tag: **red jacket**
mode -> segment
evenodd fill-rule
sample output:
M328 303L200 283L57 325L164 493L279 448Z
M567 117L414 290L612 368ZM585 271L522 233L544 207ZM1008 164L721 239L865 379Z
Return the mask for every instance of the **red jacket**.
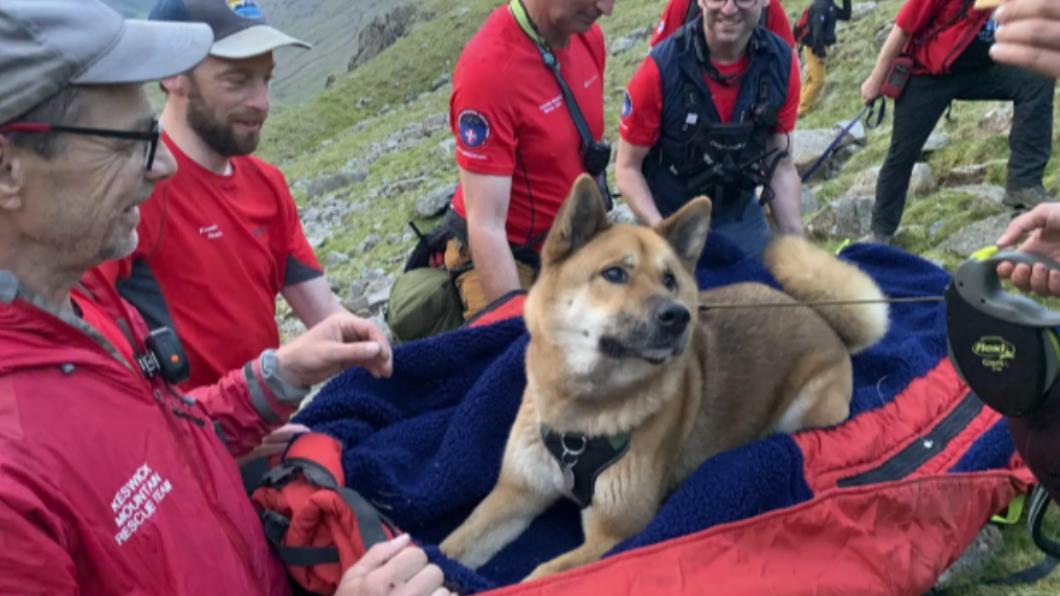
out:
M916 64L916 73L934 75L946 74L953 63L966 49L993 13L992 9L979 11L971 9L971 3L967 0L908 0L901 8L896 18L896 25L912 37L906 49L912 56Z
M14 277L0 270L0 594L288 594L284 571L267 546L258 518L243 489L236 463L214 429L219 426L232 453L243 453L257 444L269 428L255 407L244 375L252 377L260 404L269 403L278 425L294 409L281 404L264 388L256 363L229 373L218 383L183 396L156 377L150 381L111 351L103 337L72 317L61 319L14 295ZM135 311L119 300L112 289L93 287L92 299L114 320L125 319L135 338L135 350L140 352L147 329Z

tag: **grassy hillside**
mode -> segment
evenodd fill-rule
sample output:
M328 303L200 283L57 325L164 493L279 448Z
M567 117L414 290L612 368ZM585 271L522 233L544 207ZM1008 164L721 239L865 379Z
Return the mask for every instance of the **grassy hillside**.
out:
M410 34L354 72L340 77L334 87L295 107L278 110L267 126L261 155L282 166L304 211L330 203L357 205L341 218L341 225L317 248L340 295L368 269L396 270L410 247L407 234L399 242L416 200L437 185L455 182L456 172L447 127L432 127L410 144L394 137L395 133L447 115L449 87L443 83L461 49L498 0L425 0L419 7L435 16L417 24ZM799 121L800 129L829 128L837 121L848 119L860 108L859 87L875 61L879 33L887 29L901 2L884 0L863 18L840 27L840 44L828 58L828 80L816 110ZM999 206L967 192L950 188L911 198L896 243L951 267L965 257L942 247L946 239L968 224L1002 212ZM980 123L989 110L1001 104L960 102L954 105L952 121L942 121L938 129L952 139L949 146L926 157L937 179L961 164L987 164L986 183L1004 186L1007 134L987 132ZM813 185L819 207L846 194L862 171L881 164L889 142L890 120L880 130L870 132L865 147L853 155L836 178ZM641 38L632 49L609 56L606 84L608 135L613 141L623 87L647 50L647 41ZM984 577L994 577L1039 561L1040 557L1021 525L1003 528L1003 552L979 572ZM661 0L624 0L616 6L615 15L600 21L610 41L629 34L637 28L651 29L662 7ZM963 595L1060 594L1060 573L1029 587L978 587L974 576L956 583L970 585L950 592ZM308 189L320 178L361 169L366 174L310 199ZM1055 159L1047 171L1046 186L1054 194L1059 189ZM785 5L793 21L810 0L796 0ZM366 248L362 243L372 234L392 239ZM1060 533L1060 522L1054 513L1046 520L1052 533Z

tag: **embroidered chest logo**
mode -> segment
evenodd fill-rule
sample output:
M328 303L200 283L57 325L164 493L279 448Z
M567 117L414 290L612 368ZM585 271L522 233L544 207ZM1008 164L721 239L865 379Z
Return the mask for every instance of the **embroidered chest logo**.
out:
M122 546L130 540L140 528L150 520L160 505L173 490L171 482L152 469L144 462L129 479L119 487L112 501L112 511L117 531L114 537L118 546Z
M200 226L198 230L200 235L210 240L217 240L223 238L224 234L219 225L217 223L205 226Z

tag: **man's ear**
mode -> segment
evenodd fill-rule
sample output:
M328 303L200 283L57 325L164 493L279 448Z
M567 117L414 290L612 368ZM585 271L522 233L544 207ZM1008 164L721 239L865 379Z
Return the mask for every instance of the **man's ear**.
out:
M610 226L605 210L602 196L595 180L586 174L582 174L575 181L570 194L561 207L549 232L542 250L542 263L547 264L561 261L586 244L597 234Z
M22 203L21 194L24 182L22 166L20 158L16 153L9 137L0 133L0 209L7 210L16 210L20 208Z
M696 264L704 247L709 232L712 206L711 202L706 196L700 196L690 201L675 213L655 227L655 231L669 243L688 270L694 272Z
M169 95L173 95L183 97L187 95L189 81L187 76L183 74L179 74L161 79L159 83L165 92Z

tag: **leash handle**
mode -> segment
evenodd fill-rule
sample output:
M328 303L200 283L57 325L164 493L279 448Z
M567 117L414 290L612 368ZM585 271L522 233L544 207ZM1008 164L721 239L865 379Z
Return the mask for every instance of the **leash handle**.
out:
M882 123L886 114L886 99L882 96L869 103L865 108L865 118L864 125L867 130L872 130L878 128Z
M1051 311L1025 296L1006 292L1002 287L997 275L996 268L1002 261L1028 265L1041 264L1052 270L1060 270L1060 264L1035 254L1021 251L1009 250L1000 252L981 260L972 259L962 264L954 275L954 284L958 292L964 300L981 311L1000 320L1017 325L1037 327L1054 327L1060 325L1060 312Z

